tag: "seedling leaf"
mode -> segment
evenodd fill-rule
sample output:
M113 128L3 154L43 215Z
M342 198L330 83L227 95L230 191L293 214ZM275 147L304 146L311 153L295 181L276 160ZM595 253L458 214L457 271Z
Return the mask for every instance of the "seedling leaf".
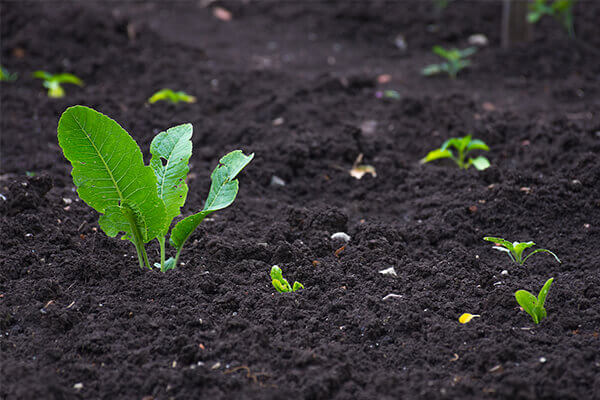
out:
M424 163L440 159L448 158L452 158L453 157L452 152L446 149L436 149L431 151L419 162Z
M82 106L75 106L67 109L61 116L58 127L58 139L65 156L71 163L73 168L71 173L80 198L101 214L106 214L100 219L101 227L110 237L122 230L132 238L133 232L125 227L131 222L122 213L123 207L134 208L144 244L148 242L160 234L165 220L165 206L157 195L156 178L151 168L144 165L141 151L133 139L118 123L106 116L92 109Z
M490 166L490 162L489 161L486 157L482 156L479 156L473 159L471 158L470 157L469 162L478 170L483 170L489 167Z
M525 311L531 316L536 324L540 322L535 311L535 307L537 299L534 295L529 292L525 290L518 290L515 294L516 299L518 303L523 309Z
M153 140L150 147L152 157L150 164L157 179L157 191L158 197L162 199L166 208L166 220L164 234L168 231L169 226L172 219L180 214L180 208L184 205L188 191L188 187L185 180L189 171L188 162L192 153L192 144L191 140L193 129L192 124L184 124L168 129L167 131L159 133Z

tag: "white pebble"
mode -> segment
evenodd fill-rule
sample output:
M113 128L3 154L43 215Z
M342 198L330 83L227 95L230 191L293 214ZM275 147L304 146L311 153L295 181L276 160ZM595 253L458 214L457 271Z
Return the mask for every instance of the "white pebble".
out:
M544 363L548 360L544 357L540 357L539 360L540 363Z
M343 232L337 232L331 235L331 237L332 240L341 240L345 242L349 242L351 238L347 233Z
M382 270L380 270L379 273L385 275L397 276L397 274L394 267L392 267Z
M505 276L508 275L508 271L507 270L503 270L501 273L501 275Z
M382 299L384 301L390 299L398 298L402 298L404 296L400 295L391 293L387 295Z
M83 389L83 383L79 382L80 383L75 383L73 386L73 387L75 390L79 390Z
M275 175L273 175L271 179L270 184L272 186L285 186L286 184L286 182L281 178Z

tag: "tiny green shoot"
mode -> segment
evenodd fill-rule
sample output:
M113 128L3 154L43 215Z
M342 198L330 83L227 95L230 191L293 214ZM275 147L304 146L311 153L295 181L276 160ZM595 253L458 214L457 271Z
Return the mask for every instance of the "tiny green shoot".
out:
M279 293L295 292L301 289L304 289L304 287L300 282L295 281L292 287L287 280L283 278L282 271L280 267L275 265L271 268L270 275L272 282L272 284Z
M519 290L515 293L515 297L518 303L532 318L535 324L539 324L543 318L547 317L547 313L544 307L544 304L551 285L553 281L553 278L549 278L540 291L537 297L525 290Z
M546 0L535 0L529 4L529 12L527 15L528 23L535 24L545 15L550 16L562 24L571 38L575 37L573 18L573 7L576 0L554 0L551 4Z
M247 156L237 149L222 157L211 175L212 182L203 210L180 220L170 231L169 244L176 249L176 257L166 260L165 241L174 218L180 215L180 208L184 205L189 188L185 182L189 169L188 164L192 151L192 124L183 124L159 133L151 142L150 150L152 157L148 166L144 164L142 152L132 137L114 120L88 107L75 106L67 109L61 116L58 127L58 140L65 156L73 168L71 173L80 198L101 214L98 225L111 238L122 232L126 234L121 238L131 241L136 249L140 267L152 268L144 245L156 238L160 246L160 263L156 264L163 272L176 266L183 247L197 227L207 216L232 204L237 195L239 184L236 176L253 159L254 154Z
M15 81L17 79L18 75L17 73L11 73L2 66L0 64L0 81L4 81L9 82Z
M65 96L65 92L61 84L67 83L74 84L79 86L83 86L83 81L75 75L68 73L52 74L45 71L37 71L32 74L36 78L43 79L43 86L48 89L48 97L55 98L60 98Z
M535 245L535 243L531 241L525 242L514 242L512 243L502 238L494 237L484 237L483 239L496 244L493 248L499 251L505 252L510 256L511 260L519 265L523 265L528 258L534 254L542 252L546 252L550 254L560 263L561 263L560 259L551 251L547 249L536 249L529 253L527 256L523 258L523 254L524 250Z
M434 46L432 50L437 55L446 60L442 63L429 65L422 69L422 75L429 76L435 75L446 72L450 77L450 78L455 79L458 73L463 69L469 66L472 63L466 58L476 53L476 48L471 47L460 50L455 48L448 50L440 46Z
M175 104L180 103L178 102L192 103L196 102L196 97L189 95L181 90L176 92L170 89L162 89L153 94L148 100L149 104L153 104L159 101L166 101Z
M440 148L431 151L420 161L422 164L436 160L448 158L452 159L461 169L467 169L472 165L479 170L484 170L490 166L489 160L483 156L479 156L475 158L467 157L468 153L475 150L489 151L489 147L482 141L477 139L472 139L471 135L460 138L452 138L445 141ZM455 149L457 153L456 155L450 150L451 146Z

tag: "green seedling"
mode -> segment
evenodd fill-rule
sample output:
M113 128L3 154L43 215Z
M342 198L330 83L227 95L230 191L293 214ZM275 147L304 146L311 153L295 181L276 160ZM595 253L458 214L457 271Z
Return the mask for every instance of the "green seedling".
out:
M151 96L147 101L152 104L158 101L166 101L171 103L176 104L180 102L192 103L196 102L196 97L189 95L182 91L178 91L176 92L170 89L162 89Z
M4 67L0 66L0 81L4 81L9 82L15 81L17 79L18 75L17 73L11 73L7 70Z
M549 278L540 291L537 297L525 290L519 290L515 293L515 297L518 303L532 318L535 324L539 324L541 320L547 316L547 313L544 307L544 304L551 285L553 281L553 278Z
M499 251L506 252L512 260L519 265L523 265L528 258L534 254L542 252L546 252L551 254L559 263L561 263L560 259L551 251L547 249L537 249L533 251L523 258L523 254L524 250L531 247L535 245L535 243L531 241L527 242L515 242L511 243L503 238L491 237L484 237L483 239L487 241L492 242L497 245L492 247Z
M65 83L74 84L79 86L83 86L83 81L75 75L69 73L51 74L45 71L37 71L32 74L36 78L43 79L43 86L48 89L48 97L55 98L60 98L65 96L65 92L61 84Z
M575 37L573 18L573 7L576 0L555 0L551 3L548 3L548 0L535 0L529 4L529 12L527 15L528 22L532 24L536 23L545 15L553 17L556 20L563 25L570 37Z
M165 260L165 239L174 218L180 215L180 208L184 205L189 188L185 182L189 168L188 164L192 151L192 124L179 125L158 134L151 143L150 150L152 155L149 166L144 165L142 152L131 136L114 120L88 107L75 106L69 108L62 114L58 126L58 140L66 158L71 162L73 168L71 173L80 198L101 214L98 225L111 238L124 231L122 238L131 241L136 249L140 267L152 268L144 246L155 238L160 244L160 263L153 264L163 272L176 266L185 243L199 225L208 215L231 205L236 197L239 185L236 175L253 159L254 154L247 156L239 150L233 151L222 157L211 175L212 183L203 209L179 221L170 231L169 243L176 251L176 257Z
M477 139L472 139L471 135L460 138L452 138L445 141L440 148L431 151L419 162L424 163L436 160L448 158L452 159L461 169L467 169L472 165L479 170L484 170L490 166L489 160L483 156L479 156L475 158L467 157L468 153L474 150L480 150L489 151L489 147L482 141ZM452 147L457 151L456 155L448 148Z
M471 47L460 50L455 48L447 50L440 46L434 46L432 50L437 55L446 60L442 63L429 65L422 69L422 75L429 76L435 75L446 72L452 79L455 79L458 73L463 69L469 66L472 63L466 58L476 53L476 48Z
M280 293L295 292L301 289L304 289L304 286L300 283L296 281L294 282L293 286L290 286L289 282L283 277L281 268L275 265L271 269L270 274L271 280L272 278L272 283L276 290Z

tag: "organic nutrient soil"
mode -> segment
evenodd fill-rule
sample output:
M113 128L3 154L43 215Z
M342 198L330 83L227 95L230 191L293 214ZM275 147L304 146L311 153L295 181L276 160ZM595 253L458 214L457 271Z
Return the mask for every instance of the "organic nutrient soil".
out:
M500 49L501 2L453 2L439 15L430 2L151 2L18 2L1 3L1 64L20 78L1 85L0 278L0 399L600 399L600 156L600 2L578 1L575 10L576 39L570 41L558 22L547 18L535 27L534 41L508 50ZM138 141L147 158L150 141L157 132L186 121L195 125L186 216L202 208L218 158L234 148L257 154L240 177L240 192L234 205L205 221L182 254L182 265L167 273L139 269L132 244L108 237L97 227L98 214L77 199L68 165L56 141L58 116L71 104L86 104L114 118ZM447 138L470 133L489 144L490 169L462 171L444 161L421 165L418 160ZM490 42L472 57L473 65L455 79L421 77L419 69L439 59L429 51L433 45L465 48L470 34L484 33ZM557 253L562 265L546 254L537 254L519 267L481 238L487 235L534 242ZM518 307L513 294L518 288L537 292L549 277L556 278L547 300L548 317L538 326ZM32 71L73 72L86 82L84 88L65 84L66 98L50 100ZM195 104L146 104L147 97L164 86L197 96ZM292 294L275 293L267 272L277 263L288 279L302 282L306 289ZM355 179L348 173L360 153L378 175ZM376 98L377 90L396 90L400 99ZM482 315L463 326L457 319L464 312ZM336 231L350 234L350 242L329 239ZM156 261L159 247L153 242L148 251ZM393 266L398 276L378 273Z

